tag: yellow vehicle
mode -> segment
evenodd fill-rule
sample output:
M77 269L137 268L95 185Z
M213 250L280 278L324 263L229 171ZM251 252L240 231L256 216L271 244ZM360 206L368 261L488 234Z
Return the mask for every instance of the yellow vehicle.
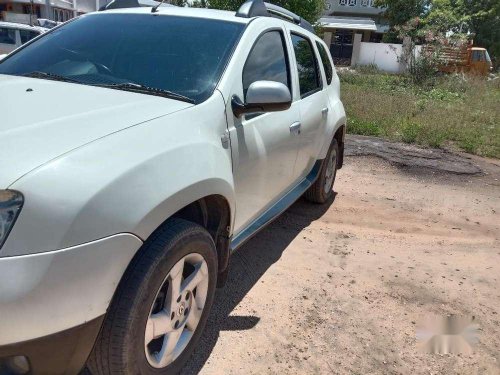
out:
M477 47L473 47L472 42L469 44L465 44L461 46L445 46L435 49L431 47L427 47L428 51L435 52L440 63L438 67L440 71L449 73L456 72L461 72L484 76L488 75L493 69L493 65L487 50L485 48Z

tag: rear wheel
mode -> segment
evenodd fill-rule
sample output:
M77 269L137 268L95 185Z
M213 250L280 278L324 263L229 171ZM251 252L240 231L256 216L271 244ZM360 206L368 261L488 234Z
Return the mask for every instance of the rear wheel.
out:
M205 229L195 224L183 220L173 219L157 232L152 239L147 241L140 253L130 266L118 289L88 363L88 367L93 374L174 374L180 371L189 358L204 328L214 296L217 273L217 255L213 240Z
M307 190L304 196L308 201L315 203L324 203L333 195L333 187L335 180L337 171L339 150L337 140L333 139L326 158L324 160L318 177L314 184Z

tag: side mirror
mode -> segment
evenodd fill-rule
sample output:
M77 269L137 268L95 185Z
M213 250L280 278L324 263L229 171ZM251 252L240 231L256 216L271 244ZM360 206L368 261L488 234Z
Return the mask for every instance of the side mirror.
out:
M232 98L232 109L235 116L240 118L243 114L265 112L272 112L283 111L289 109L292 103L291 93L287 86L281 83L272 81L256 81L249 86L246 95L246 101L244 104L239 97L235 95Z

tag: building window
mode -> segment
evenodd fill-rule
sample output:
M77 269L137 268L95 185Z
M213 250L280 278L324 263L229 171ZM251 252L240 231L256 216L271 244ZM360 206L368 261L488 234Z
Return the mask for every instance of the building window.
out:
M339 5L342 6L349 6L353 7L357 5L357 0L339 0Z
M342 6L347 6L348 2L348 0L339 0L339 5Z
M60 22L64 22L72 18L73 18L73 12L69 10L56 8L53 8L54 20L55 21Z
M36 17L41 18L41 10L39 5L33 5L33 13ZM23 7L23 13L26 14L31 14L31 5L29 4L24 4Z

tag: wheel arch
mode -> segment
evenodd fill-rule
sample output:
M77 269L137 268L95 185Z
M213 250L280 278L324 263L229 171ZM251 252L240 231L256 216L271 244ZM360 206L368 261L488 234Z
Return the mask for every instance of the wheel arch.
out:
M232 226L234 219L234 193L229 183L221 179L213 179L197 183L178 192L155 207L137 226L135 233L145 241L149 238L172 218L180 218L198 224L206 229L214 241L218 255L218 270L220 277L218 283L221 287L225 281L225 275L229 263Z

